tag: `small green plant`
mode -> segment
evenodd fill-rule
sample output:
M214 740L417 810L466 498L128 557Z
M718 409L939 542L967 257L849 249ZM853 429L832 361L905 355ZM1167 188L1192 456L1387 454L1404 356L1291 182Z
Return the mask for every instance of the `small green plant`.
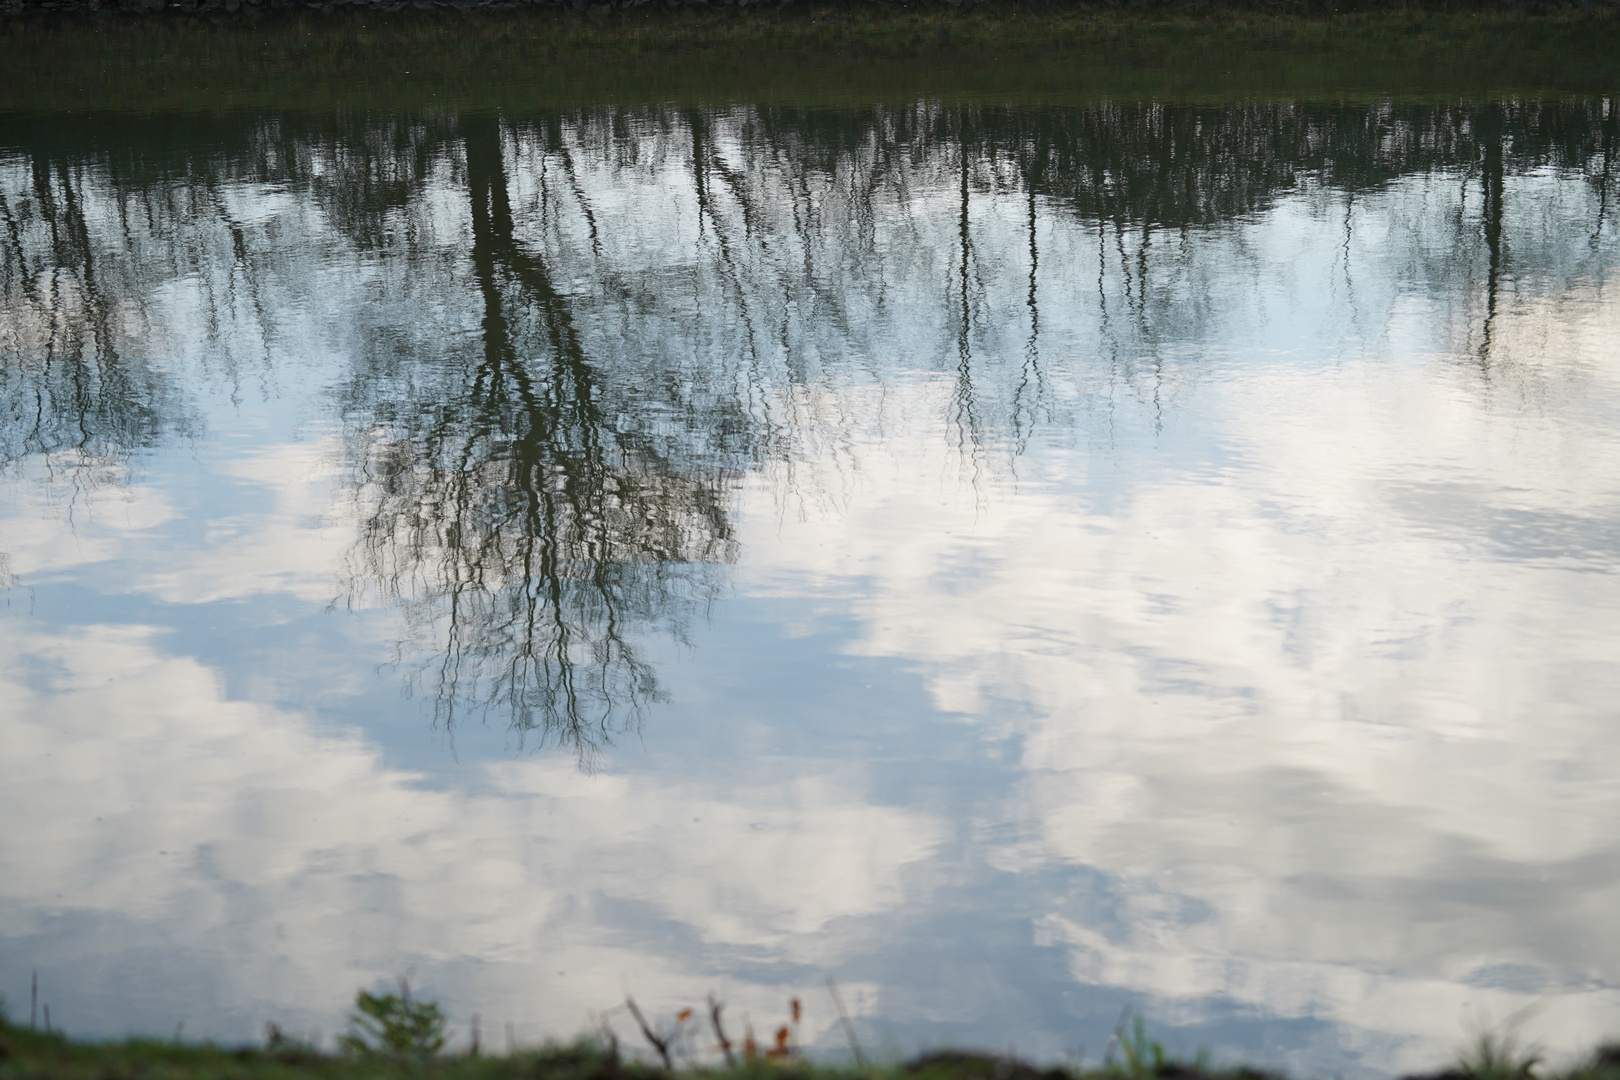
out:
M374 994L361 989L356 996L356 1011L349 1016L351 1031L338 1040L345 1053L362 1056L384 1056L396 1059L421 1060L439 1054L446 1042L446 1019L438 1003L413 1000L408 978L400 978L398 993Z
M1103 1071L1137 1080L1151 1080L1163 1074L1170 1065L1179 1065L1190 1071L1209 1072L1208 1052L1201 1051L1189 1062L1174 1062L1162 1043L1148 1037L1144 1019L1140 1016L1132 1016L1127 1008L1109 1041L1103 1064Z
M1131 1017L1127 1011L1118 1024L1109 1043L1103 1069L1135 1078L1154 1078L1168 1058L1162 1043L1148 1038L1144 1019L1139 1016ZM1131 1024L1127 1030L1127 1020Z

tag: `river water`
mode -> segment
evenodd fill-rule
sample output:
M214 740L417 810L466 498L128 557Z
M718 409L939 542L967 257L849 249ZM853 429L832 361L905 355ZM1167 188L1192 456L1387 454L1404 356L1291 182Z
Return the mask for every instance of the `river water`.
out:
M803 997L805 1044L834 1058L847 1046L825 983L835 979L865 1050L890 1057L950 1044L1096 1062L1127 1008L1172 1048L1317 1075L1374 1076L1439 1064L1475 1030L1514 1027L1557 1057L1620 1027L1620 226L1620 105L1576 97L1554 100L1186 105L601 108L549 113L0 117L0 994L25 1018L30 978L69 1034L258 1038L264 1023L330 1041L356 991L404 975L487 1042L566 1037L605 1022L632 1044L626 994L663 1021L712 992L763 1032Z

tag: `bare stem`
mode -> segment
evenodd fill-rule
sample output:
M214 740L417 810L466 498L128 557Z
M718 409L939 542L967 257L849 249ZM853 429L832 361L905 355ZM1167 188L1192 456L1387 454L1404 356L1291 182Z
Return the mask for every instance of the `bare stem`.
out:
M711 1024L717 1038L728 1068L735 1068L736 1064L731 1042L723 1030L721 1015L723 1005L710 993L708 1000Z
M840 992L835 981L829 977L827 981L828 989L833 1000L842 1026L855 1058L857 1066L864 1069L867 1064L865 1057L860 1046Z
M659 1037L652 1029L632 997L627 996L626 1004L644 1036L657 1052L662 1060L666 1070L673 1071L673 1065L670 1052L668 1039Z

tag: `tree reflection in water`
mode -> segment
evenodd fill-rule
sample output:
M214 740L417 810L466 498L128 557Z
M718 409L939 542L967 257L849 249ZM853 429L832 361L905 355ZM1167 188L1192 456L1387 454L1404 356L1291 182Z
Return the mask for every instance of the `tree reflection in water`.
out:
M32 468L52 485L62 482L75 491L119 482L127 473L131 456L170 435L192 430L192 416L174 379L141 358L129 324L131 316L117 265L107 281L105 250L96 243L86 212L86 177L73 163L38 152L12 163L18 183L0 188L0 328L0 469Z
M734 558L734 544L725 505L729 471L674 462L635 425L622 425L608 386L583 347L568 300L558 292L545 258L516 244L500 129L491 117L464 121L462 136L472 228L472 263L482 306L479 349L451 353L433 367L433 384L401 397L367 387L371 409L356 437L364 467L358 493L361 527L357 570L378 581L439 643L427 675L439 722L449 727L468 709L504 715L516 734L571 746L586 760L660 694L654 670L641 654L636 637L652 626L678 636L687 618L712 597L720 581L713 568Z
M814 497L804 464L853 445L844 413L852 384L883 391L920 372L948 388L942 427L954 432L965 476L976 477L1019 454L1037 427L1063 429L1086 400L1128 394L1161 416L1166 385L1196 368L1199 343L1223 340L1237 317L1231 286L1258 262L1242 242L1196 244L1304 189L1343 218L1346 276L1357 202L1409 175L1439 178L1456 202L1412 209L1398 271L1453 310L1448 326L1482 378L1499 377L1491 331L1506 288L1576 275L1607 229L1620 109L1596 100L1546 103L1180 106L1108 103L1060 110L918 105L837 112L780 108L601 110L527 117L227 117L219 120L0 124L0 464L23 468L70 459L116 479L136 451L197 427L189 386L168 367L135 359L186 338L213 365L186 378L236 379L249 352L269 357L289 318L331 341L352 366L336 385L358 528L343 588L353 604L376 592L405 611L411 632L401 649L444 726L476 714L502 718L523 741L565 744L587 761L659 696L652 642L680 636L720 591L736 551L729 493L750 469ZM1582 179L1597 208L1589 236L1513 246L1509 179L1549 167ZM230 207L288 197L302 218L295 226L244 220ZM315 278L335 271L359 281L319 324ZM635 200L686 198L691 227L680 239L655 234L675 218ZM193 288L201 316L171 326L162 288Z

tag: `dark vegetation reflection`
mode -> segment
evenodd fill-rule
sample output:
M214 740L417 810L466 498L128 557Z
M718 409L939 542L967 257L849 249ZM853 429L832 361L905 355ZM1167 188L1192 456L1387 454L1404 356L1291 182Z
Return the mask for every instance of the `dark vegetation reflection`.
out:
M1219 339L1224 312L1190 270L1184 240L1266 210L1280 194L1312 185L1342 205L1348 246L1355 200L1406 175L1443 176L1457 191L1449 250L1412 272L1433 292L1469 297L1469 354L1488 378L1502 291L1576 256L1506 242L1506 178L1550 167L1585 185L1594 209L1580 239L1591 252L1613 237L1610 205L1620 117L1609 100L1443 105L1165 107L1149 104L1026 110L919 106L861 111L603 109L542 116L246 116L214 120L0 120L0 354L0 470L103 484L127 477L139 452L199 429L194 395L205 385L271 384L295 317L319 322L317 277L339 273L356 281L329 324L351 363L332 389L358 524L343 599L398 604L413 631L400 652L446 728L475 715L508 724L520 742L563 744L588 760L660 696L650 649L687 631L722 591L737 551L729 505L746 473L771 469L792 498L817 498L803 463L850 438L849 420L815 391L866 384L880 389L922 367L949 385L946 422L971 477L1015 459L1036 428L1064 429L1090 386L1132 396L1158 415L1175 344ZM625 230L665 218L604 208L603 198L652 200L678 180L694 202L696 244L673 260ZM1098 330L1085 350L1044 348L1052 312L1085 288L1095 294ZM1043 248L1042 217L1065 217L1095 237L1095 266L1059 266ZM980 204L1008 194L1022 200L1023 239L990 253ZM897 322L895 290L912 280L935 281L934 307ZM291 197L303 224L243 216L242 203ZM169 322L175 283L192 289L195 325Z

